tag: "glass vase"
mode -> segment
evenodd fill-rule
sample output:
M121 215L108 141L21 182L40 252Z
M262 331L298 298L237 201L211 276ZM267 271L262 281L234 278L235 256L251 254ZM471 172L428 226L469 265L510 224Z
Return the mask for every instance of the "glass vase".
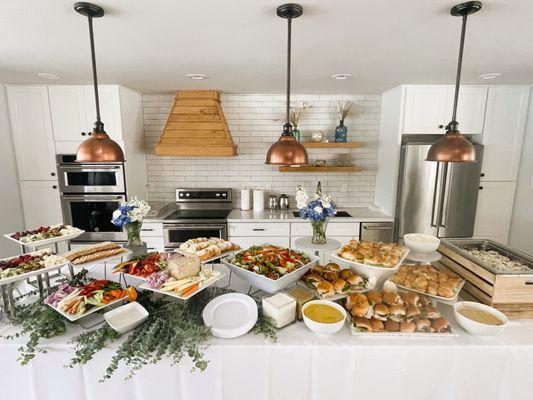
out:
M301 137L301 132L298 130L296 125L295 125L293 130L292 131L293 134L297 141L300 141Z
M124 231L126 232L127 236L127 245L130 246L138 246L142 244L140 236L141 227L143 222L137 221L124 225Z
M313 232L312 240L311 240L313 244L325 244L327 243L326 232L328 222L328 218L325 218L327 219L316 221L311 221L312 228Z
M336 127L335 132L335 142L339 142L343 143L347 142L347 128L344 124L344 120L340 120L339 125Z

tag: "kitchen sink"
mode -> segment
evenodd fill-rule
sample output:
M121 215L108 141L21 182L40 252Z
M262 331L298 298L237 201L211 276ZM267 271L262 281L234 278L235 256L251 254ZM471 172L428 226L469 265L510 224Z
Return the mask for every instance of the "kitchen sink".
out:
M335 215L336 219L338 217L351 217L351 216L348 212L344 211L337 211L337 214ZM296 211L292 213L295 217L299 217L300 216L298 211Z

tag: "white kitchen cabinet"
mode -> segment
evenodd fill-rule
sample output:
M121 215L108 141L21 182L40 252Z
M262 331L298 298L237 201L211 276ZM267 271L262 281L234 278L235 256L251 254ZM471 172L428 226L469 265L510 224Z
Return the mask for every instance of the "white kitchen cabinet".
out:
M287 248L290 246L290 237L288 236L281 237L267 236L250 236L248 237L244 236L240 237L230 236L229 235L228 240L239 245L241 248L246 249L253 245L266 244L270 244Z
M453 107L454 93L454 87L446 85L407 85L405 89L405 99L402 134L444 134L446 125L451 121ZM460 88L457 118L461 132L465 134L482 134L487 100L487 86L464 86Z
M147 248L148 252L158 251L159 252L165 252L164 243L163 228L162 223L158 222L144 222L142 225L140 234L141 240L147 244Z
M333 222L328 224L327 228L326 233L328 237L338 236L343 237L354 237L359 236L360 224L355 222L351 223L337 222ZM291 223L291 236L299 237L306 236L312 236L312 227L310 222L305 222L301 223Z
M89 133L93 130L96 114L94 95L94 89L92 85L50 85L49 90L50 105L55 142L80 142L87 138ZM120 92L118 85L99 85L100 114L106 131L113 140L123 141L121 121Z
M290 223L271 223L255 222L251 223L247 222L245 223L228 223L228 236L245 237L251 236L262 237L290 236Z
M57 181L22 181L20 184L21 195L26 229L32 229L38 227L62 223L62 215L60 201L60 196Z
M57 180L56 171L55 154L47 87L42 85L29 85L23 86L11 85L6 87L17 164L19 180L46 180L50 181Z
M411 85L406 87L405 98L403 132L405 134L440 134L444 133L444 127L447 122L444 122L451 117L446 115L447 96L449 91L447 86L435 85Z
M480 185L474 230L474 237L481 238L488 238L506 244L508 243L508 239L512 214L516 182L482 182Z
M482 181L516 181L521 156L529 98L530 88L526 86L490 86L488 96L485 128L482 139L484 150L482 166Z
M84 86L76 85L52 85L48 87L50 103L50 109L52 117L52 123L55 141L81 141L87 138L91 127L88 123L85 101L85 95Z

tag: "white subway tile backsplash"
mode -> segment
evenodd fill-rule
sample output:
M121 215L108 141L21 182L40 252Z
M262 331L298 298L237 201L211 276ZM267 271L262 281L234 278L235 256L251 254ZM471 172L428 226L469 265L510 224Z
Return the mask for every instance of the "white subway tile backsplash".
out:
M349 140L358 140L366 142L366 147L357 149L309 149L310 162L323 158L332 164L339 160L346 160L363 167L365 171L358 173L323 173L319 174L303 173L280 173L276 167L264 164L267 149L278 138L285 120L285 96L281 94L221 94L221 104L234 140L238 147L238 156L234 158L194 158L160 157L154 155L154 148L168 117L176 94L143 94L143 106L149 190L149 200L154 201L174 202L175 187L230 187L234 189L235 208L240 206L240 188L259 188L276 194L285 193L293 197L298 184L311 191L320 179L324 190L329 193L340 207L366 206L373 203L381 97L377 95L335 95L295 94L291 100L295 102L307 101L313 107L300 118L299 129L304 140L309 140L313 131L321 130L329 140L333 140L335 127L338 123L337 102L343 98L353 101L352 114L346 120ZM295 206L292 198L291 205Z

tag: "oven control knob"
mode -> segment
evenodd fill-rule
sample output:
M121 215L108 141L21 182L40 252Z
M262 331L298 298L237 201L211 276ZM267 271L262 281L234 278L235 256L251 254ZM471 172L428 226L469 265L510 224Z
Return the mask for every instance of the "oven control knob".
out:
M186 193L186 197L190 197L190 193Z
M225 197L227 196L227 193L222 193L222 196Z
M220 197L221 194L220 193L216 193L215 195L216 197Z

